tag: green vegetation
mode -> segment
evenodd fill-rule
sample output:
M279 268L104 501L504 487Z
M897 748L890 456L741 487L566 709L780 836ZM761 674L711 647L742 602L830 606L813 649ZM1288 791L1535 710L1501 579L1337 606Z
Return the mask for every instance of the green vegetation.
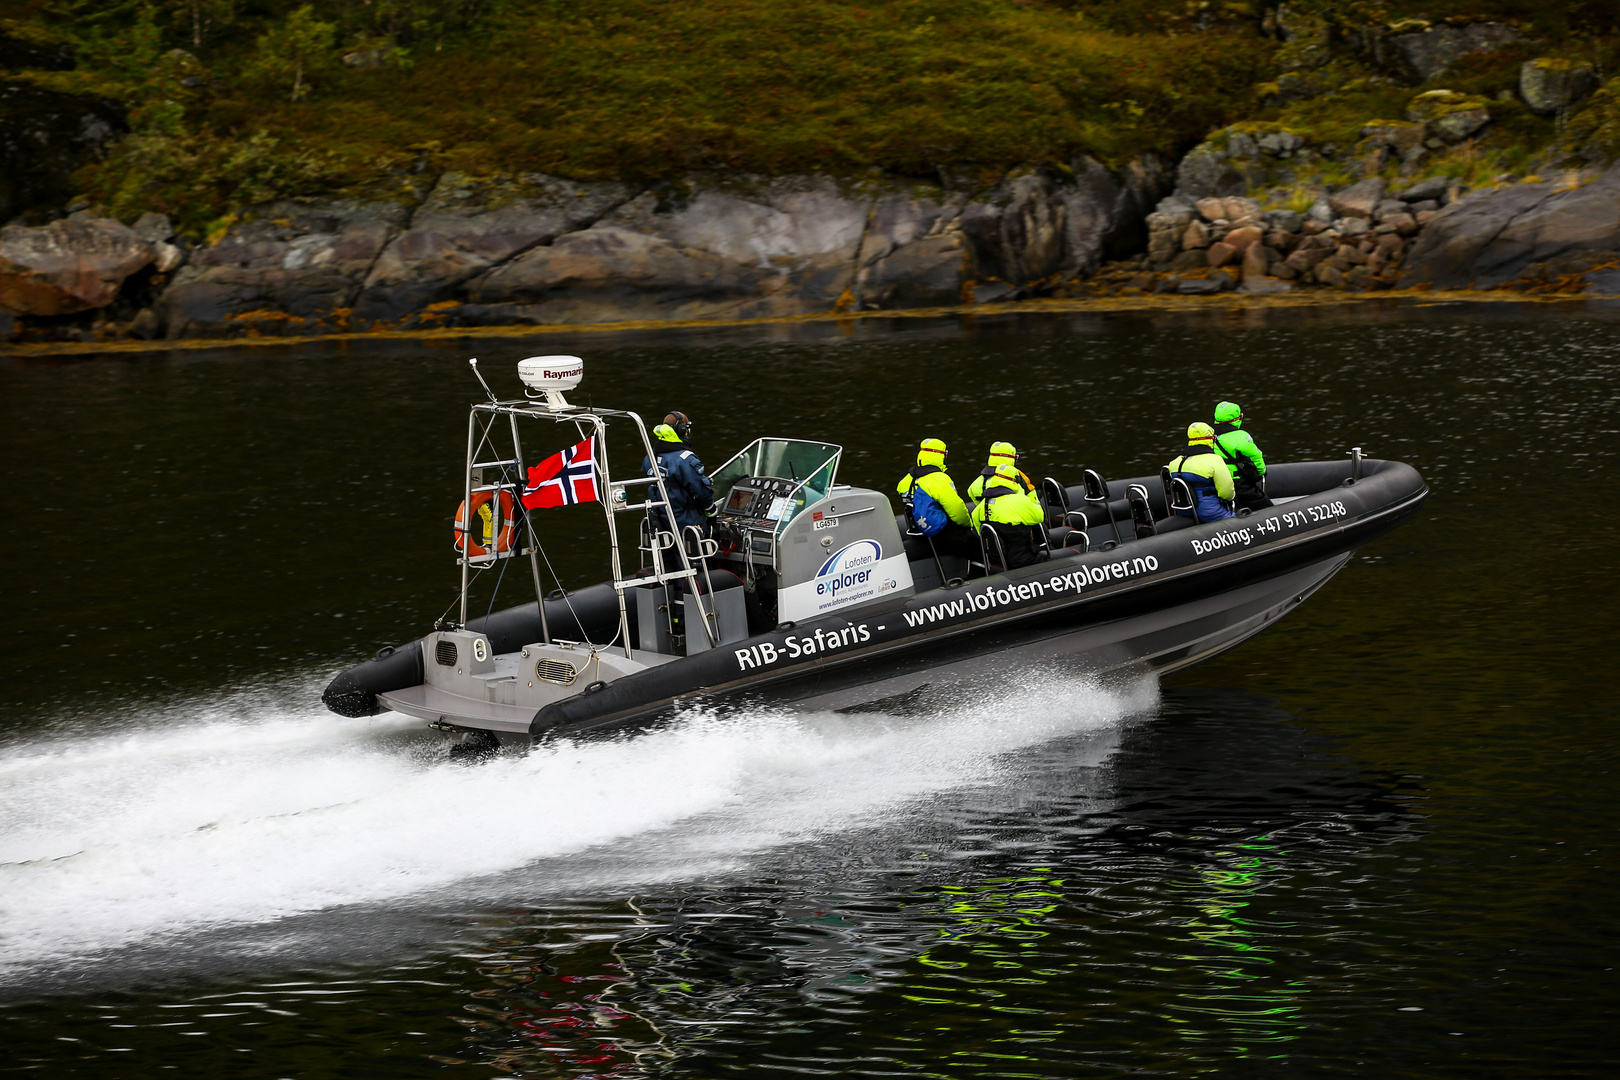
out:
M1440 87L1490 102L1491 133L1468 152L1528 160L1556 135L1555 126L1511 99L1519 65L1529 57L1561 53L1615 71L1620 5L1608 0L1297 0L1282 9L1269 0L786 0L233 0L12 0L0 33L69 48L75 69L10 72L8 78L122 103L132 133L107 159L79 173L81 192L116 214L166 210L195 229L258 200L345 189L385 195L419 185L418 177L450 168L475 174L543 172L579 178L660 178L695 170L865 172L936 178L942 168L990 177L1023 162L1061 168L1082 152L1116 164L1149 149L1174 157L1227 124L1287 130L1349 152L1376 119L1401 120L1415 92ZM1364 45L1381 28L1417 29L1470 17L1508 20L1534 39L1458 63L1444 78L1415 89L1391 77ZM1588 147L1613 143L1613 120L1588 122Z
M653 0L319 1L309 4L188 0L146 6L55 0L35 6L32 19L92 61L73 71L32 73L44 85L113 98L129 106L135 135L116 157L82 176L89 195L123 213L139 203L174 212L220 214L275 184L292 193L330 184L371 185L412 170L453 168L474 173L536 171L579 177L663 177L690 170L887 172L936 177L942 165L995 172L1022 162L1063 164L1084 151L1115 162L1150 149L1172 154L1250 106L1249 88L1267 69L1272 45L1249 25L1130 34L1099 25L1091 4L1065 5L1013 0L900 0L893 2L718 0L697 4Z

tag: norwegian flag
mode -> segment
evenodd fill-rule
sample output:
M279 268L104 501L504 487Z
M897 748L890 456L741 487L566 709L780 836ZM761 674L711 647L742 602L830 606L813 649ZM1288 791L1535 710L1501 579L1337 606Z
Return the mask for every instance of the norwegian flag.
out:
M520 500L523 506L530 509L551 508L599 500L597 476L594 459L594 435L581 442L542 461L528 471L527 483Z

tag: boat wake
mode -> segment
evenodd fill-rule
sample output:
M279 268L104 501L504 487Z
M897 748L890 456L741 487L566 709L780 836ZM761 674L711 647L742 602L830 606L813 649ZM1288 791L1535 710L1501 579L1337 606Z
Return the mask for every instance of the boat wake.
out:
M424 898L509 898L564 885L575 892L744 869L759 852L884 821L938 793L1003 782L1018 768L1016 751L1067 736L1110 731L1157 700L1152 680L1113 690L1080 679L1061 679L927 716L690 712L665 729L614 741L562 743L469 765L448 761L445 742L406 717L342 720L320 710L251 703L315 698L281 692L195 703L170 714L130 718L124 733L13 741L0 754L0 982L136 946L166 945L210 932L357 905L395 905Z

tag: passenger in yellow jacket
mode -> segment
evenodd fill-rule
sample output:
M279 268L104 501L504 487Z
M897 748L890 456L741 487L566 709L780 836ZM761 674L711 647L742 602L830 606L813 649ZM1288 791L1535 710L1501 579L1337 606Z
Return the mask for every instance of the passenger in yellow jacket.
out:
M968 497L976 501L980 498L986 481L995 474L997 468L1003 465L1013 466L1017 477L1026 494L1035 496L1035 486L1028 476L1016 467L1018 453L1014 445L1001 440L992 444L988 457L987 465L975 479L968 489Z
M1044 527L1045 516L1041 506L1024 490L1017 467L1004 463L984 482L981 499L972 510L972 521L976 528L989 523L1000 538L1007 557L1007 570L1037 562L1040 543L1034 530Z
M1167 467L1172 476L1182 478L1191 488L1196 509L1196 520L1202 523L1219 520L1235 516L1231 505L1236 492L1229 468L1214 446L1214 430L1210 425L1201 422L1190 425L1187 431L1188 445L1182 454L1171 460ZM1177 511L1184 516L1195 516L1189 512Z
M980 546L971 525L968 510L944 467L947 448L943 440L928 438L920 443L915 465L897 483L897 492L905 499L916 529L931 541L936 552L976 559L980 557Z

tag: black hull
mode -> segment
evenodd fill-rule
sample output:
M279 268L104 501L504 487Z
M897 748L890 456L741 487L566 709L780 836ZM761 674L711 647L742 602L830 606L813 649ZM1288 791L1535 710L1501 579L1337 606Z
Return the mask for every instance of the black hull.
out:
M653 667L540 709L529 728L531 738L589 735L644 724L687 702L731 704L757 700L815 708L845 708L944 691L999 666L1049 663L1071 671L1173 670L1211 657L1258 632L1290 610L1341 568L1356 548L1411 519L1428 492L1417 470L1396 461L1367 461L1363 478L1348 486L1349 463L1325 462L1274 466L1270 476L1274 497L1297 496L1282 505L1244 517L1170 531L1085 555L1067 553L1011 572L864 608L849 617L829 616ZM325 695L329 705L380 711L374 695L420 682L420 659L413 674L392 658L362 664L338 677ZM494 615L486 628L500 651L530 641L536 606L531 604ZM1110 485L1122 496L1124 481Z

